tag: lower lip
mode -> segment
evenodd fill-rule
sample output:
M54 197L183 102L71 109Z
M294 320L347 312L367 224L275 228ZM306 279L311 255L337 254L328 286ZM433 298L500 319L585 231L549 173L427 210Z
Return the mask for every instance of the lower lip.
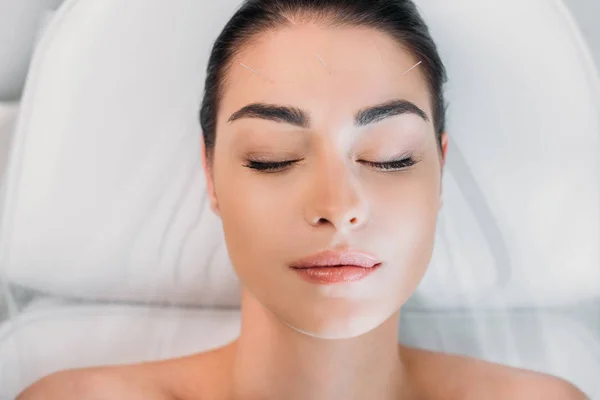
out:
M311 283L322 284L329 284L353 282L361 280L372 273L379 268L381 264L378 264L370 268L366 268L355 266L321 267L311 268L292 268L300 277Z

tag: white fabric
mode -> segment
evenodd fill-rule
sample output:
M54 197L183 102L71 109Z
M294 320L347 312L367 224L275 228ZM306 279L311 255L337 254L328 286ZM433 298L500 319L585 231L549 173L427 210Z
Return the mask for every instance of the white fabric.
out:
M47 14L57 7L63 0L1 0L0 5L0 101L16 100L20 97L27 73L29 63L38 34L44 27Z
M129 363L182 356L218 347L229 342L238 336L240 327L239 310L181 310L112 305L71 305L48 301L41 301L0 331L0 399L12 399L21 390L36 380L50 373L64 369ZM404 312L400 322L400 341L406 344L439 351L468 355L507 365L551 374L569 380L587 393L593 399L600 398L600 387L597 382L600 365L600 347L597 332L574 318L554 312L536 310L505 312L452 312L436 313ZM599 315L600 310L597 306L582 317L590 320Z
M239 1L216 2L139 0L99 2L72 0L64 4L36 52L16 134L0 228L0 261L7 280L51 293L78 297L211 305L238 304L238 284L227 257L219 221L208 209L200 167L198 110L204 69L212 42ZM565 9L559 1L542 0L498 2L420 0L421 7L449 70L449 130L451 138L448 166L444 179L444 204L432 265L410 305L415 307L510 306L561 304L598 296L600 292L598 190L599 82L587 50Z
M60 370L105 365L124 364L183 356L191 353L204 351L224 345L238 336L240 327L239 310L193 310L110 305L68 305L50 302L38 304L0 329L0 400L12 399L27 386L44 376Z
M18 102L0 102L0 182L2 182L4 171L6 167L10 144L12 140L16 118L17 118L18 108Z
M434 308L462 305L477 307L494 304L514 306L557 305L600 296L600 213L600 158L598 153L600 133L600 88L598 73L570 15L561 2L543 0L525 1L451 1L428 0L419 2L449 71L449 131L451 139L443 191L444 202L433 260L420 289L420 302Z
M218 219L205 207L204 188L199 166L199 125L197 119L203 72L211 42L234 7L212 6L192 0L168 2L132 1L66 2L50 25L34 57L17 132L0 230L0 261L8 280L47 292L84 297L214 305L239 304L238 284L228 260ZM212 8L222 17L216 22Z

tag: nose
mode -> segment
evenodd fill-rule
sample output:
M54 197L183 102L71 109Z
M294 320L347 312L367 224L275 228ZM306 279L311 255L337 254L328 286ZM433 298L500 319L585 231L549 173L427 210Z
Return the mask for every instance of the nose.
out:
M342 162L329 160L316 171L308 192L308 197L305 207L305 219L311 226L330 225L339 231L344 230L352 230L361 226L367 221L369 212L368 204L359 184L358 179L354 177L349 167Z

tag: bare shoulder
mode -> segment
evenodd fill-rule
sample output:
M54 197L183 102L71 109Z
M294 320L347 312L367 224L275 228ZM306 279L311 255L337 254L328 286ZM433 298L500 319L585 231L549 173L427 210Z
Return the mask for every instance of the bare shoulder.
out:
M464 400L472 399L525 400L536 398L551 400L588 400L587 396L575 386L567 381L554 376L511 367L465 356L400 346L400 351L408 362L414 379L425 399Z
M521 373L520 370L516 370L515 376L503 390L507 398L517 399L516 400L536 398L542 398L550 400L589 400L589 397L574 385L567 381L554 376L526 371Z
M163 390L145 375L142 369L131 367L102 367L70 370L58 372L47 376L39 380L20 393L16 400L67 400L71 399L108 400L123 398L134 400L172 400L168 393Z
M121 366L78 369L58 372L41 379L23 391L15 400L82 400L112 400L117 399L140 400L162 400L212 398L225 398L227 387L227 369L223 368L223 363L228 357L227 347L215 350L172 359Z

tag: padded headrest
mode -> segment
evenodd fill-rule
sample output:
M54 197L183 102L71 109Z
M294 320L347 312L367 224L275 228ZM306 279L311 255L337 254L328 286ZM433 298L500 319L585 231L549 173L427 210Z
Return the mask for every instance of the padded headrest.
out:
M9 103L0 103L0 181L1 183L7 161L8 153L14 130L18 111L18 103L14 102Z
M0 218L0 261L4 277L11 282L55 294L87 298L213 305L237 304L239 285L227 256L219 220L208 210L200 161L200 130L197 118L205 70L212 43L240 1L154 0L67 0L47 30L35 54L12 149ZM432 263L409 307L511 306L562 304L600 295L598 141L600 134L600 82L589 53L565 6L559 1L538 0L501 2L417 0L451 76L448 84L450 151L444 179L444 199Z
M0 7L0 101L16 100L20 97L24 84L36 39L44 26L48 16L63 0L3 0Z

